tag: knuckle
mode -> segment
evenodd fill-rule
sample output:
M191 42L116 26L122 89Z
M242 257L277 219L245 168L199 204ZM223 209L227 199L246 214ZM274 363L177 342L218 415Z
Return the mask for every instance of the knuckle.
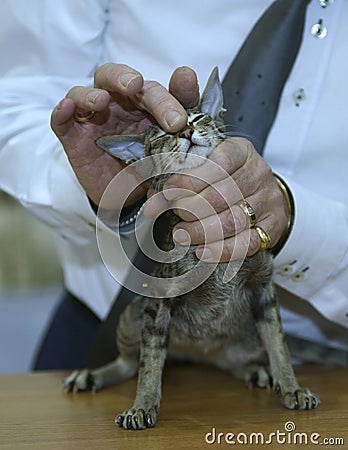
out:
M224 233L230 235L234 234L235 232L238 228L239 223L239 219L237 219L236 214L231 210L233 209L229 208L228 209L224 211L222 215L221 220L223 227Z
M231 138L239 147L245 149L249 151L254 150L254 147L251 141L248 139L244 137L233 137L235 138Z
M110 64L111 63L106 63L96 68L94 75L94 79L95 81L99 79L104 73L107 68Z
M247 227L247 222L248 220L246 214L242 211L240 207L238 205L238 210L237 208L233 210L235 212L232 212L234 219L236 233L241 231Z
M97 68L94 73L94 82L95 86L103 86L107 78L112 77L112 78L117 77L118 73L118 69L120 65L114 63L108 62L106 62Z
M161 126L165 126L164 117L167 111L175 110L183 114L185 111L179 103L161 84L156 81L145 81L141 92L134 94L132 98L138 106L146 110L157 119Z
M196 220L188 225L189 233L192 238L193 243L201 243L206 241L206 230L203 224L200 220Z
M233 145L235 153L236 152L238 152L239 156L242 160L246 161L248 157L249 157L256 152L254 146L251 141L246 138L242 137L235 137L230 139Z
M216 211L221 211L221 210L229 207L228 199L227 199L225 194L220 190L216 189L213 187L209 187L204 194L204 197L211 207Z
M146 81L144 84L141 96L142 96L143 101L147 101L149 104L153 104L154 108L158 108L164 103L168 102L168 96L167 98L168 93L162 85L156 81Z
M273 179L273 173L271 168L261 157L260 159L260 169L259 167L260 173L260 178L265 179Z
M200 193L204 186L208 185L207 184L206 180L199 178L201 177L196 177L195 175L191 175L191 176L184 177L188 179L186 180L187 184L187 188L193 193L196 194Z
M212 160L226 172L229 174L234 167L236 159L235 160L235 155L233 143L228 139L214 149L214 154Z
M107 62L96 69L94 73L94 83L95 87L97 87L112 91L123 93L125 89L125 83L127 83L126 79L123 83L120 78L124 75L130 74L134 76L141 75L139 72L125 64L121 64L117 63Z
M199 192L198 186L200 185L200 180L194 176L192 175L181 174L177 174L172 177L174 178L175 176L175 184L179 187L183 189L185 189L193 194L195 194Z
M158 82L154 80L149 80L144 83L143 91L147 91L152 93L154 89L157 90L157 89L164 90L166 89Z
M81 86L76 86L71 88L66 95L66 99L67 98L73 101L78 109L85 111L91 111L91 103L93 106L93 99L97 97L99 91L95 89L87 87Z
M80 96L81 94L86 88L82 86L74 86L67 92L66 97L74 100L75 98Z

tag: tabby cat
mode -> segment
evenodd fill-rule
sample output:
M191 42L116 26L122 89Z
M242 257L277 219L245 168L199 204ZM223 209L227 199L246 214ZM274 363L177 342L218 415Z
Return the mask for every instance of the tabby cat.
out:
M272 282L272 255L266 251L261 251L251 257L246 258L237 274L227 283L221 282L228 263L220 263L205 282L186 294L164 298L137 298L127 306L120 317L117 333L117 344L120 354L114 362L95 370L74 371L64 382L65 390L97 390L106 385L132 377L138 372L138 385L135 401L132 407L118 415L115 420L117 425L126 429L138 430L153 427L157 420L160 406L162 370L167 354L187 360L204 361L230 371L236 376L246 381L250 386L271 387L285 407L292 409L312 409L318 406L319 398L308 389L299 386L294 373L281 325L275 289ZM223 105L222 90L217 70L214 69L203 93L198 107L187 110L188 120L186 129L176 134L168 134L157 125L153 125L141 136L106 136L97 141L99 146L128 163L146 156L160 153L169 156L161 160L168 172L168 166L174 172L184 168L191 168L198 164L194 154L207 158L218 143L225 139L222 124ZM166 264L160 264L153 275L161 277L173 277L184 273L198 263L193 245L182 259ZM172 230L179 219L172 211L166 211L170 226L165 232L163 250L173 249ZM157 175L150 180L150 187L161 189L168 175L162 177Z

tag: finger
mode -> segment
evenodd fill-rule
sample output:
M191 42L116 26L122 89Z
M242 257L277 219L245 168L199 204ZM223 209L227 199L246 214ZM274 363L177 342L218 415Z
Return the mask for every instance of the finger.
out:
M211 215L201 220L197 220L193 222L181 222L175 226L175 240L183 245L187 245L187 232L191 239L191 245L197 245L211 243L220 239L229 237L241 232L244 230L249 228L249 222L247 217L239 206L233 205L232 207L225 210L218 214ZM184 230L186 233L178 233L177 230Z
M260 236L254 227L243 231L237 235L224 239L223 243L221 240L209 243L203 246L198 246L196 250L196 254L199 259L212 263L215 262L226 262L236 260L254 255L260 251L262 242ZM266 220L259 223L258 225L267 233L271 240L269 247L270 249L272 246L271 222Z
M142 89L144 81L142 75L134 69L124 64L107 63L97 68L95 72L94 79L94 83L95 87L110 92L114 92L128 96L138 93Z
M150 113L164 130L173 133L178 131L186 125L187 121L187 115L184 108L175 97L168 92L162 85L155 81L145 81L142 91L133 96L132 99L139 109L143 109Z
M209 186L202 190L199 195L195 194L186 197L182 197L175 201L173 201L173 207L178 210L178 215L184 220L188 222L208 217L211 213L211 206L218 213L228 208L232 205L242 201L243 197L238 187L231 176Z
M248 151L245 145L240 145L241 138L232 138L226 140L217 146L210 155L208 159L201 165L193 169L182 171L171 176L165 184L166 191L165 196L168 200L173 200L177 198L177 193L175 190L171 191L172 187L177 187L189 190L196 193L200 192L208 186L222 180L230 175L235 173L246 162L248 155Z
M186 108L190 108L198 104L199 98L199 87L197 77L195 72L191 68L187 67L179 67L174 71L170 80L169 87L169 92Z
M226 239L222 242L220 241L216 241L205 246L198 246L196 249L196 256L202 260L209 263L213 263L235 261L244 259L247 255L253 231L257 234L256 231L251 229L252 230L246 230L235 236Z
M104 90L85 87L79 86L74 87L67 93L66 98L70 99L74 102L75 106L75 114L83 116L92 111L101 111L105 109L108 105L110 100L110 94Z
M63 137L71 128L74 122L74 118L75 106L74 102L70 99L64 99L53 109L51 116L51 127L57 136L58 137Z
M108 63L96 69L95 76L95 87L101 89L111 92L117 92L131 97L133 102L141 109L146 111L151 114L160 125L168 132L177 132L186 125L187 119L187 115L185 109L175 97L168 92L168 90L158 83L153 81L144 82L142 75L138 72L128 66L120 64Z
M267 230L271 229L269 228L265 220L265 225L262 225L262 227L258 224L251 230L249 247L247 255L251 256L255 254L259 251L269 249L272 244L272 240Z

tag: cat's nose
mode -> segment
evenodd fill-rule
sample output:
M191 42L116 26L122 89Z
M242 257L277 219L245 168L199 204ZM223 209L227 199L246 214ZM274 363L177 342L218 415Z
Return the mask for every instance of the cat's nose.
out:
M191 140L191 137L194 131L192 128L188 127L187 127L179 133L179 137L181 138L185 138L189 140Z

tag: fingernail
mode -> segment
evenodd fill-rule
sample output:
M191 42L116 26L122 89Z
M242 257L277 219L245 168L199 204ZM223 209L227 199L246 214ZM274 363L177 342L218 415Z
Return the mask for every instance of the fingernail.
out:
M128 88L129 84L141 75L130 72L127 72L129 73L125 73L120 76L119 80L121 84L124 88Z
M96 100L100 93L101 92L97 92L93 91L87 94L87 100L91 103L95 103Z
M171 127L175 126L183 117L178 111L172 110L173 111L168 111L165 115L164 119L168 126Z
M206 248L197 248L196 250L196 254L199 259L204 261L207 262L215 262L213 258L213 255L210 249Z
M186 230L182 229L178 229L174 231L173 236L174 240L180 244L182 245L189 246L191 242L190 236L188 232Z

